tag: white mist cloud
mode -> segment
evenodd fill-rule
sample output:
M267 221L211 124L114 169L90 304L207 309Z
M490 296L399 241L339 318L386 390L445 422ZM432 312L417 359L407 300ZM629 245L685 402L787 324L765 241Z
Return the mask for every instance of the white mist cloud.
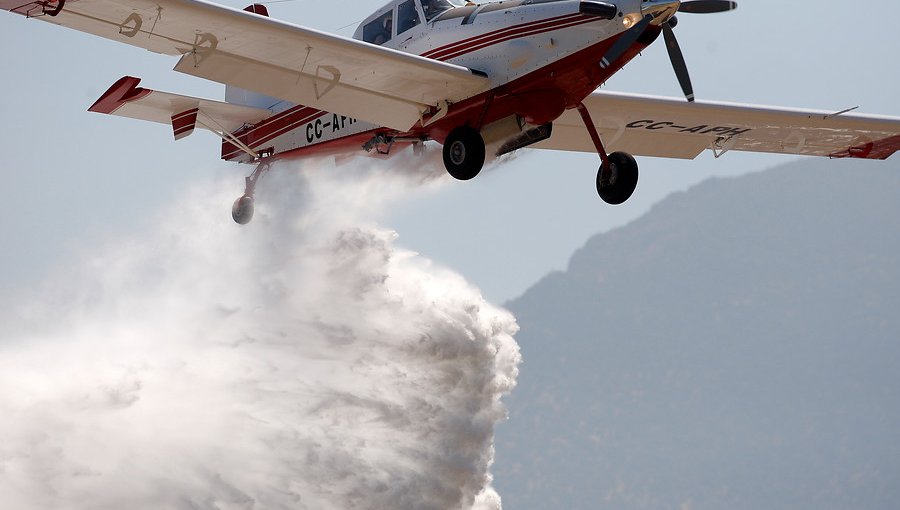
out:
M379 163L375 169L311 164L301 172L290 166L277 167L260 188L257 217L249 227L240 228L229 220L229 204L236 195L235 182L197 187L161 216L157 228L97 249L75 272L56 279L47 295L4 326L0 343L0 499L4 508L29 509L401 509L500 508L500 499L490 486L494 425L506 416L500 397L514 388L519 357L513 316L489 304L463 278L395 245L395 234L376 224L385 207L423 184L415 172L396 172Z

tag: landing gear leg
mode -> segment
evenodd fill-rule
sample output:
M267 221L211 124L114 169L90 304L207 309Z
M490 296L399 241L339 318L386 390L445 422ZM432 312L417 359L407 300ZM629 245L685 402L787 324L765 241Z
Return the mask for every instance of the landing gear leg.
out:
M631 197L637 186L639 174L637 163L631 155L623 152L617 152L608 155L587 109L581 102L577 108L597 150L602 162L597 174L596 187L599 195L607 204L616 205L624 203Z
M254 213L254 197L255 187L258 181L270 168L270 163L266 161L262 161L257 167L252 174L245 179L245 190L244 195L237 199L234 203L232 209L232 216L235 222L241 225L245 225L252 220Z

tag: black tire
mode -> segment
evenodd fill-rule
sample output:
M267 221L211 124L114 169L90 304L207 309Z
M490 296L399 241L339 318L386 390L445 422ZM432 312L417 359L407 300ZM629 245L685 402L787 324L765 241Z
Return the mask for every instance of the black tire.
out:
M445 142L443 149L443 158L445 166L449 174L456 179L464 181L472 179L480 173L485 161L485 144L479 132L467 126L462 126L452 130Z
M631 155L623 152L616 152L609 155L610 169L611 173L607 182L603 182L603 166L598 171L596 185L599 196L607 203L613 205L619 205L625 202L631 197L635 190L638 182L639 174L637 162Z

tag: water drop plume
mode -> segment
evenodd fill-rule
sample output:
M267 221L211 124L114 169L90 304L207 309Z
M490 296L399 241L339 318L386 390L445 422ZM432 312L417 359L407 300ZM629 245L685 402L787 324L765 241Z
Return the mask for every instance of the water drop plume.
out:
M317 162L279 165L260 186L256 220L247 228L232 224L228 209L240 184L233 178L193 188L159 215L157 226L86 250L85 260L56 276L41 297L18 309L0 329L0 499L4 508L93 510L120 509L500 509L500 498L490 485L494 426L507 416L500 398L514 387L519 360L514 317L489 303L462 277L398 246L395 233L379 225L386 209L405 195L441 185L442 179L384 162L335 166Z

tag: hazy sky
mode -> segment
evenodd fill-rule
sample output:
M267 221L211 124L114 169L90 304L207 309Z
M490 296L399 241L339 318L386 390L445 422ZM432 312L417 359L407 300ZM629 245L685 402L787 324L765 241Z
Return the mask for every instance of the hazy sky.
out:
M226 175L233 178L235 199L242 191L243 176L253 168L218 161L219 140L205 132L176 143L165 126L89 113L85 110L112 82L125 75L142 77L149 88L221 99L223 86L172 72L176 60L6 13L0 16L0 66L4 68L0 109L6 122L0 142L4 156L5 212L1 217L0 286L6 290L38 282L53 264L108 237L143 227L163 204L171 203L181 187ZM410 194L407 202L399 204L384 223L400 232L399 243L459 270L493 301L514 297L549 270L564 267L570 254L590 235L622 224L640 215L662 197L713 175L726 176L757 170L790 160L787 156L729 154L717 161L708 153L693 162L641 158L641 183L633 200L615 209L599 201L593 186L597 155L531 151L470 183L449 182L433 190ZM891 18L874 9L848 9L845 1L789 2L770 0L744 0L737 12L715 15L681 15L677 32L692 76L698 98L838 110L859 105L861 112L899 115L896 26ZM272 16L327 31L354 24L384 2L376 1L317 2L298 0L269 6ZM676 96L681 93L660 40L607 85L609 89ZM230 202L221 203L221 221L230 222ZM244 2L228 1L222 3L243 8ZM351 36L353 25L338 32Z
M39 470L8 470L7 483L25 495L24 506L55 507L42 499L121 508L123 500L157 508L173 497L184 506L207 493L206 505L257 500L270 509L300 493L311 508L329 508L314 498L332 499L332 508L346 508L383 486L377 507L447 508L446 497L426 505L407 496L436 494L496 509L487 471L494 424L504 416L498 396L513 387L519 358L511 315L487 304L460 278L406 252L413 249L458 271L496 303L516 296L549 270L565 267L570 254L590 236L638 217L663 197L712 176L737 175L792 160L785 156L728 154L717 161L707 153L694 162L641 158L642 180L634 199L617 209L602 203L594 189L597 155L528 152L468 183L443 178L421 187L409 164L357 166L334 175L293 179L285 173L270 176L271 192L259 194L260 211L287 219L234 226L229 210L251 168L219 161L219 140L205 132L175 143L168 127L86 112L89 105L123 75L140 76L148 88L221 99L224 87L170 71L176 60L39 22L0 12L2 145L5 191L0 226L0 340L2 347L0 410L0 435L12 439L3 455ZM879 11L852 11L842 2L743 1L737 13L681 17L677 30L699 98L837 110L860 105L862 112L899 116L896 22ZM346 35L382 1L297 1L270 5L274 17ZM677 96L680 90L660 41L607 85L614 90ZM394 473L409 484L383 484L381 473ZM378 455L357 460L361 444ZM47 490L47 482L61 483L67 491ZM464 477L450 482L441 467ZM589 263L609 264L602 253ZM107 477L84 477L95 468Z

